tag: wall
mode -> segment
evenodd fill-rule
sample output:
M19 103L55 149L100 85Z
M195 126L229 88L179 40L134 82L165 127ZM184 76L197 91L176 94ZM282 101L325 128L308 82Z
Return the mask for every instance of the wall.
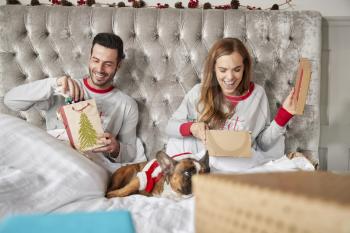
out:
M291 10L315 10L320 12L324 16L322 30L323 30L322 63L321 92L321 127L320 152L321 168L334 171L343 171L350 170L350 96L350 76L348 68L350 65L350 0L320 0L316 1L312 0L293 0ZM259 0L240 0L241 5L250 5L264 8L268 8L275 3L282 3L285 1L279 1L267 0L263 1ZM163 3L168 3L171 7L176 2L181 0L144 0L149 5L156 5L158 2ZM208 1L213 5L226 4L231 0L201 0L200 5ZM121 0L94 0L100 3L109 3L118 2ZM24 4L29 4L31 0L19 0ZM0 5L6 4L6 0L0 0ZM42 3L49 3L49 0L38 0ZM68 0L75 4L78 0ZM189 1L182 1L185 6ZM125 4L130 4L125 0Z
M321 128L320 151L320 157L324 159L328 157L327 170L343 171L350 170L350 111L350 92L349 94L350 80L349 68L350 62L350 17L326 17L323 21L322 65L321 90Z

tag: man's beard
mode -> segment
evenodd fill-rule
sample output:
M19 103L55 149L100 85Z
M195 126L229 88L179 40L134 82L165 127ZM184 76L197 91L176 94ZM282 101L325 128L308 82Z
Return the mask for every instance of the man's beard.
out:
M96 75L90 70L89 71L91 81L96 87L105 88L106 88L113 83L113 80L116 73L116 70L113 74L109 75L107 79L106 80L104 76L105 81L102 83L95 80ZM104 75L106 74L104 73L103 73Z

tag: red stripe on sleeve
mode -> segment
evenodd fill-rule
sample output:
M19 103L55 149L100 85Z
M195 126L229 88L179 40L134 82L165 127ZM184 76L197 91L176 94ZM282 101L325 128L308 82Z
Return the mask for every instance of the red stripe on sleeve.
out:
M284 127L293 116L292 114L291 114L286 110L282 107L280 107L276 115L274 120L275 120L277 124L283 127Z
M190 130L191 127L194 122L186 122L188 123L183 123L180 127L180 132L182 136L192 136L192 134Z

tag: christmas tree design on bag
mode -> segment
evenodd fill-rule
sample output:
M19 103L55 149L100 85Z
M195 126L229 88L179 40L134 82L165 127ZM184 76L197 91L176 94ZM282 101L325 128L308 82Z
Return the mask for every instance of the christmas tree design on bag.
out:
M96 131L93 127L89 119L85 113L81 113L80 118L80 122L79 136L80 150L84 151L83 150L96 144L97 140L97 135Z
M101 119L94 99L84 101L80 102L66 105L61 107L60 111L62 118L64 124L71 144L74 148L80 151L89 151L99 147L103 146L103 143L98 139L98 135L103 134Z

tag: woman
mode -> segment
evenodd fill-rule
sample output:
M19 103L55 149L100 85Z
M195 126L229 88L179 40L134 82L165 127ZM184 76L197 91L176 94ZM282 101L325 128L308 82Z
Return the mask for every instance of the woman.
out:
M225 38L216 42L210 50L205 63L202 83L195 86L186 94L182 103L169 120L166 131L170 138L167 147L167 153L172 154L187 152L197 153L205 150L205 130L212 129L245 130L251 132L253 157L249 158L210 157L211 167L215 170L238 171L250 168L270 160L281 157L284 153L284 134L287 122L295 114L296 102L292 90L277 113L275 119L270 123L270 111L267 97L263 87L251 82L252 70L252 62L248 51L242 42L235 38Z

